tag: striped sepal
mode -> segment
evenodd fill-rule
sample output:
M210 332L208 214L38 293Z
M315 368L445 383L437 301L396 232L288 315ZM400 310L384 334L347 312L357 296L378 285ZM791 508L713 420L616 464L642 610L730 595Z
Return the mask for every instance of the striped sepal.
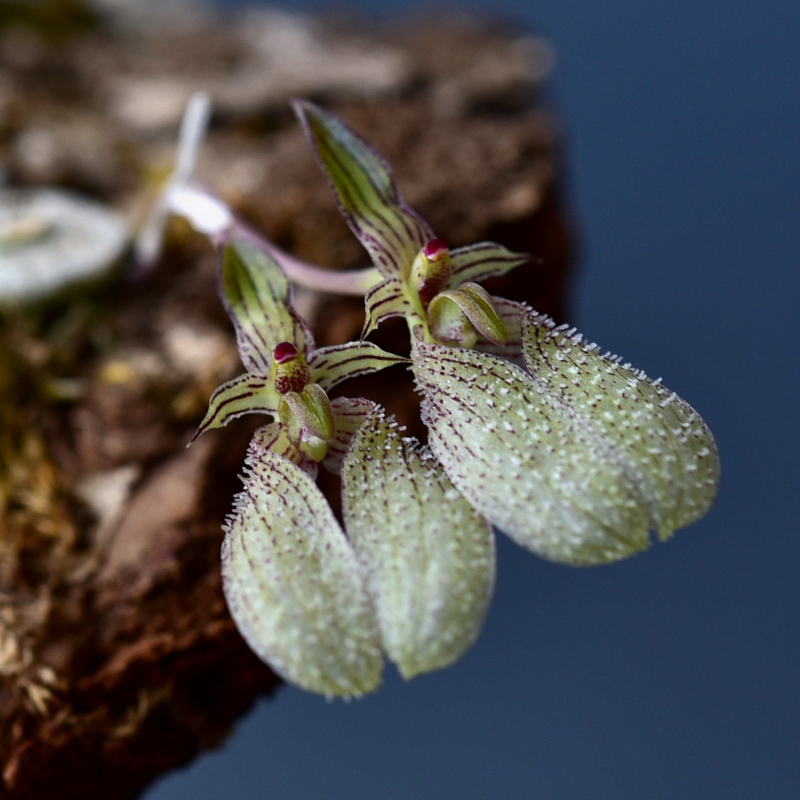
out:
M193 437L192 442L207 430L225 426L232 420L246 414L257 413L275 415L278 409L279 397L267 376L259 374L246 373L218 387L210 399L207 413Z
M344 512L347 533L365 570L369 590L375 602L384 650L406 678L447 666L460 658L478 637L491 597L495 572L494 536L488 524L453 486L432 454L415 440L401 438L395 422L386 422L383 410L377 407L355 436L342 468Z
M235 327L239 351L242 362L248 371L269 374L273 351L279 343L288 341L294 344L299 352L306 354L313 346L307 327L291 312L288 282L279 266L271 256L241 238L226 243L223 249L219 280L222 300Z
M628 476L636 487L648 512L650 526L664 540L673 532L697 520L709 510L716 494L719 478L719 460L713 435L697 412L673 392L610 354L601 355L596 345L585 342L579 333L554 324L548 317L528 311L525 317L523 346L528 369L547 390L574 409L616 453Z
M377 268L386 277L406 275L414 258L423 246L434 237L429 227L401 198L388 163L374 148L333 114L309 102L294 100L293 106L321 166L326 173L338 199L341 210L349 226L368 252Z
M386 352L371 342L352 342L341 345L336 345L318 349L311 356L308 363L311 370L311 380L317 383L326 391L349 378L382 370L395 364L409 363L409 359Z
M479 282L490 277L504 274L530 261L530 255L512 252L503 246L496 243L488 241L451 250L450 255L453 266L453 270L445 288L451 289L456 288L464 282Z
M374 610L366 589L363 572L352 549L316 484L292 463L270 451L249 458L244 491L236 498L233 515L228 519L222 551L223 589L232 617L249 646L283 678L305 690L330 696L358 696L374 690L380 681L383 662Z
M413 313L413 309L403 290L402 281L398 278L389 278L372 288L365 296L365 307L366 317L361 336L363 340L385 320L392 317L403 316Z
M436 345L417 344L412 358L418 387L424 393L422 413L429 430L429 443L453 483L479 512L521 545L551 560L577 565L586 565L612 562L648 546L648 520L635 489L614 453L575 412L521 369L490 355Z

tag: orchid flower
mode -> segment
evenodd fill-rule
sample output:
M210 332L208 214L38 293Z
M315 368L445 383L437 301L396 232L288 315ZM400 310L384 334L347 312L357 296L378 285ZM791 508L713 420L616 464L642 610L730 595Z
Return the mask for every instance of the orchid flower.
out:
M331 113L306 101L293 104L318 160L330 182L347 223L368 252L384 279L367 293L364 337L389 316L404 316L412 335L412 368L423 399L422 413L429 430L429 444L453 484L484 517L525 547L549 559L575 565L608 563L648 547L650 529L663 538L703 516L712 504L719 481L719 461L713 436L699 415L674 393L613 357L599 355L596 347L519 304L489 296L475 281L510 270L527 260L491 242L450 250L401 198L387 162L362 138Z
M375 149L333 114L307 101L294 100L293 105L320 164L329 179L346 222L370 255L382 279L365 294L367 318L361 335L364 339L386 318L400 316L406 319L413 337L421 341L474 346L480 336L494 345L506 344L506 333L502 318L492 299L476 281L505 273L529 260L527 255L514 253L492 241L450 250L443 240L436 237L426 222L405 203L398 190L388 163Z
M235 240L224 247L219 280L221 297L235 327L240 355L247 372L216 390L196 436L249 412L270 414L274 421L256 430L248 451L245 487L228 522L222 556L224 590L233 619L253 650L287 680L306 689L328 695L359 695L374 689L381 675L383 649L406 678L448 665L461 656L478 635L491 597L495 570L493 534L487 522L457 492L429 452L410 439L403 438L377 405L363 398L328 398L327 391L344 379L408 361L365 341L315 349L310 331L291 309L288 282L276 261L248 242ZM319 461L342 476L346 537L313 480Z
M407 361L368 342L356 342L316 349L309 328L290 308L288 281L276 261L247 241L235 239L224 246L219 276L220 296L234 324L240 356L247 372L219 387L212 396L207 413L193 438L211 429L221 427L243 414L258 413L271 415L275 421L258 430L256 437L265 448L279 453L315 477L318 463L327 458L337 465L345 454L336 432L349 429L353 401L345 398L329 400L327 392L345 379L372 372Z
M208 116L207 99L195 95L184 118L177 166L139 240L140 263L156 258L169 214L181 214L221 250L220 297L234 324L245 373L217 389L195 437L245 414L262 413L273 419L255 432L247 453L244 486L226 523L222 554L223 588L233 619L252 649L290 683L329 696L358 696L378 686L386 654L406 678L448 665L461 657L478 636L492 594L495 571L493 524L526 548L553 560L580 566L610 562L647 547L651 529L664 539L708 512L719 481L719 462L713 436L694 409L659 383L522 304L489 295L476 281L506 272L528 260L491 241L451 250L401 198L386 160L338 118L311 103L296 101L295 108L347 221L372 258L374 268L340 273L299 262L246 226L220 199L193 177L195 156ZM380 406L365 398L328 398L328 391L347 378L409 361L420 392L429 445L405 437ZM289 280L317 290L365 296L367 314L361 341L316 350L310 329L291 307ZM410 360L388 353L363 339L391 315L405 317L412 339ZM342 476L343 530L314 480L320 463Z

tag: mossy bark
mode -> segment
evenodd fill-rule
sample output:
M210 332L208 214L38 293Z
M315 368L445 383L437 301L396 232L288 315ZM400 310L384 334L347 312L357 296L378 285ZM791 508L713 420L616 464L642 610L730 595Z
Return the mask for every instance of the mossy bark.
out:
M240 371L232 331L215 293L215 257L204 241L176 223L161 263L147 278L133 282L123 271L113 282L34 308L2 311L0 336L0 798L130 798L156 776L220 742L233 722L259 695L275 690L279 680L246 647L227 613L218 576L221 524L231 505L249 436L259 420L245 418L185 448L215 385ZM486 287L561 319L572 241L560 193L558 139L552 114L539 100L541 80L532 44L480 25L442 19L365 33L335 28L311 32L331 62L391 50L404 66L384 87L304 86L375 143L392 162L403 194L452 247L489 238L533 255L531 264ZM140 125L114 93L152 76L178 83L195 70L238 92L231 70L248 46L240 28L217 21L195 30L185 63L163 32L97 27L65 44L42 39L36 58L7 63L9 95L0 105L0 150L8 173L17 183L55 182L98 193L136 218L153 198L147 175L166 171L174 129ZM237 103L224 101L201 160L200 173L257 227L285 247L320 264L341 269L364 265L365 255L340 219L332 196L284 102L293 85ZM298 292L297 303L313 323L319 346L357 337L364 313L359 301ZM417 435L423 435L410 376L398 369L391 380L360 378L345 386L349 395L364 394L382 403ZM398 353L408 344L402 326L385 325L375 340ZM66 144L58 150L65 125L85 142L99 142L94 161ZM30 154L35 136L50 136L57 149L50 160ZM335 508L339 503L338 482L328 475L321 482ZM528 73L517 62L528 47Z

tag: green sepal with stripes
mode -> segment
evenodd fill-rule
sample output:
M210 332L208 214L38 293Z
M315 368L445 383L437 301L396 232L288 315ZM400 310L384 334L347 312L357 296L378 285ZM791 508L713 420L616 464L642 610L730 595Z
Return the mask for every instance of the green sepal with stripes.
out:
M310 330L291 310L289 284L279 265L269 254L243 239L232 239L223 246L219 276L219 287L223 303L235 327L240 358L247 371L269 374L274 348L282 342L292 342L301 354L307 354L314 346Z
M281 398L269 377L262 374L246 373L218 387L210 399L208 410L192 439L192 442L208 430L225 426L232 420L244 415L256 413L276 416Z
M479 282L488 278L505 274L510 271L529 262L530 256L523 253L516 253L499 244L490 241L487 241L451 250L450 255L453 269L445 287L449 289L457 288L465 282Z
M397 364L410 363L409 359L389 353L373 343L360 341L326 347L316 350L310 355L308 363L311 370L311 380L327 391L349 378L378 371Z
M406 277L415 256L434 236L428 225L407 205L398 192L389 164L373 147L335 115L308 101L294 100L293 107L320 164L327 175L348 225L370 255L376 267L386 277Z

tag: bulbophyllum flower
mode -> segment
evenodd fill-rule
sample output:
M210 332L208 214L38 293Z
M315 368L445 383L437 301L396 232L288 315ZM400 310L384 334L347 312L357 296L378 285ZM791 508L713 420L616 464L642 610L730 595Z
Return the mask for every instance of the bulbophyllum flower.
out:
M244 489L227 524L222 556L224 592L234 620L253 650L287 680L308 690L332 696L355 696L373 690L381 677L384 650L406 678L451 664L472 644L480 630L494 586L494 537L488 524L455 489L431 453L412 440L403 438L377 405L363 398L328 398L326 391L345 379L407 361L365 341L314 350L312 334L290 308L288 283L275 260L248 242L233 240L224 247L219 281L221 296L235 327L240 354L247 372L217 389L196 435L248 413L270 414L274 420L256 431L249 448ZM314 481L319 462L342 475L346 537Z
M260 413L272 416L274 420L255 434L265 448L279 453L315 477L318 463L327 458L335 464L341 461L347 444L339 435L352 424L353 402L348 398L328 399L327 392L346 379L386 368L407 361L367 342L356 342L316 349L308 326L291 311L288 280L270 255L246 240L233 238L223 247L219 277L220 296L235 328L239 353L246 372L219 387L210 399L208 411L193 438L245 414Z
M243 489L226 524L222 555L223 587L234 621L254 651L290 683L329 696L358 696L377 687L386 655L407 679L458 660L477 638L491 598L495 572L493 524L523 546L547 558L574 565L609 563L646 547L652 530L662 539L703 516L712 504L719 481L719 461L713 436L699 415L673 392L525 305L487 294L477 282L520 265L528 259L491 242L451 250L401 198L386 160L338 118L313 104L296 101L295 108L350 226L372 257L374 268L340 273L300 262L262 238L192 176L194 158L208 114L207 99L197 94L187 110L177 168L140 237L138 251L143 265L157 256L167 215L179 213L222 250L219 293L234 324L245 373L217 389L196 435L248 413L267 413L273 420L256 431L248 451ZM409 361L422 398L422 413L429 430L429 445L405 437L377 404L365 398L328 398L329 389L347 378ZM367 317L361 341L316 350L310 330L291 308L288 279L317 290L366 296ZM391 315L406 318L412 341L410 360L390 354L362 339ZM343 529L314 480L320 463L342 476Z
M309 102L296 100L293 105L320 164L327 175L348 225L367 251L380 275L380 280L365 295L367 317L361 338L366 338L385 318L400 316L406 319L413 337L420 341L474 346L480 337L496 346L506 343L506 334L502 318L492 298L475 282L504 273L529 261L528 255L514 253L494 242L485 242L451 250L405 202L399 193L389 165L377 151L333 114Z
M475 281L508 271L527 260L491 242L450 251L400 196L388 164L369 144L334 115L308 102L293 103L316 155L333 188L348 225L367 250L384 279L365 295L367 318L364 337L389 316L404 316L412 335L411 358L431 447L451 481L481 514L523 546L547 558L577 566L611 562L648 547L650 529L664 539L704 515L712 505L719 481L719 461L713 436L699 415L674 393L613 357L600 355L595 347L520 304L489 296Z
M362 295L382 279L375 268L339 273L297 261L252 230L191 173L210 111L208 98L199 92L190 99L182 127L177 165L138 240L137 251L142 270L156 262L168 216L178 213L222 251L219 285L222 301L233 321L245 374L219 388L196 435L246 413L268 413L274 420L257 431L249 446L244 487L225 526L222 560L224 592L235 623L253 650L289 682L327 696L356 696L374 689L381 677L384 652L406 678L446 666L459 658L477 638L492 594L495 571L494 536L489 525L456 490L428 449L405 437L377 404L363 398L328 398L327 390L347 377L405 361L363 341L316 351L310 331L291 307L286 276L312 289ZM314 481L319 462L342 476L346 536Z

